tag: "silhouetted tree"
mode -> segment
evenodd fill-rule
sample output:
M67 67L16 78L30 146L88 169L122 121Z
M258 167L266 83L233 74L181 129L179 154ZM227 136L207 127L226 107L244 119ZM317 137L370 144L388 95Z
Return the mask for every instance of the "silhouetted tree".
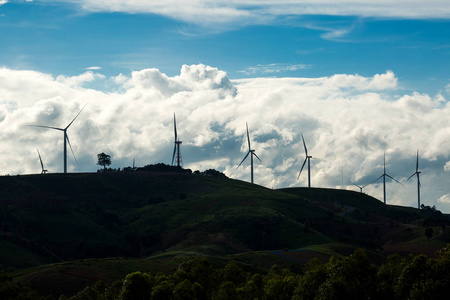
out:
M103 166L105 171L107 165L108 167L111 163L111 156L106 154L102 152L102 153L97 154L97 156L98 160L97 165Z
M124 279L117 281L110 286L100 282L93 286L87 288L70 298L75 300L82 299L104 300L111 299L155 299L174 300L195 299L199 300L240 299L290 299L294 300L313 299L391 299L395 300L412 299L447 299L450 292L450 244L437 254L437 258L429 258L424 255L410 256L391 255L379 269L372 265L364 250L358 249L353 254L342 259L332 257L328 263L321 263L318 259L314 259L307 264L301 275L275 265L267 274L245 272L232 262L222 269L213 268L207 259L197 258L182 263L174 273L166 275L136 272L128 274ZM12 296L0 299L35 299L36 293L29 294L27 298L23 298L19 290L14 290ZM0 297L5 295L1 288L5 288L5 284L1 284L2 277L0 271ZM62 296L60 299L69 299Z
M122 290L120 295L120 299L126 300L127 299L149 299L152 289L151 283L152 279L149 274L139 272L135 272L127 275L123 283Z
M210 169L202 172L200 172L198 174L205 176L208 176L220 178L228 178L225 174L221 172L214 169ZM196 175L197 173L194 172Z

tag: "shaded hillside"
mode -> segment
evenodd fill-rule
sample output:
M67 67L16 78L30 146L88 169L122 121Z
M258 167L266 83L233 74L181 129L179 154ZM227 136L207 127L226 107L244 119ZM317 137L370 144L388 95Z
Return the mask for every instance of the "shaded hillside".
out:
M414 208L388 205L384 205L384 203L364 193L357 192L353 191L332 189L314 188L287 188L279 190L285 192L316 202L329 207L335 206L337 210L336 213L338 214L345 211L346 206L352 207L364 212L365 216L358 217L357 213L353 213L352 217L361 220L369 218L370 215L381 216L390 219L396 220L399 222L406 223L421 217L420 211Z
M309 219L310 227L341 243L350 243L369 248L382 250L388 245L391 250L393 245L401 244L403 249L409 249L408 253L434 253L431 249L435 250L450 242L450 238L446 234L442 234L450 219L448 215L444 215L440 212L426 207L420 210L414 208L391 205L386 205L382 202L364 193L343 190L316 188L288 188L279 190L294 195L327 209L329 213L328 219ZM426 236L426 227L434 226L434 234L436 241L432 242ZM412 243L420 243L417 247L428 250L418 251L411 246ZM428 247L423 244L433 244ZM406 247L403 243L409 243Z
M317 232L301 235L304 225L296 220L299 216L311 215L320 218L326 217L326 210L296 196L282 193L240 181L187 174L140 172L114 172L101 174L59 174L0 177L0 213L2 253L0 263L5 266L25 267L45 263L96 257L125 256L141 257L166 249L194 249L208 253L221 254L253 250L301 247L308 244L330 242L328 238ZM25 258L19 262L13 259L18 252Z
M406 230L398 225L407 222L417 222L421 212L412 208L386 206L376 199L361 193L326 189L291 189L273 190L236 180L191 174L145 172L141 171L82 174L56 174L0 177L0 264L6 269L22 268L55 262L93 258L126 256L131 257L145 257L166 251L188 251L211 255L223 255L261 250L296 249L313 245L349 243L373 249L378 249L396 236L396 231ZM422 227L416 227L405 233L408 239L424 236Z

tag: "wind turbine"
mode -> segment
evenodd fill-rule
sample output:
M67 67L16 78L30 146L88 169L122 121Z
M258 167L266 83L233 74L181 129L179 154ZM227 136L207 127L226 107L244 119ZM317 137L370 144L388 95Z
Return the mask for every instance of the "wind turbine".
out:
M420 185L421 187L419 175L421 172L418 170L419 166L418 157L419 153L417 149L416 167L416 171L407 179L407 181L413 177L415 175L417 175L417 181L418 199L418 209L420 209Z
M40 161L41 167L42 169L41 174L46 174L47 172L46 168L45 170L44 167L43 162L40 155L38 148L37 150Z
M398 183L403 186L400 182L391 176L386 173L385 162L385 152L384 154L384 171L382 175L372 182L372 183L376 181L382 177L383 177L383 194L384 204L386 204L386 176L390 178Z
M245 160L249 155L250 153L251 163L251 181L252 185L254 181L253 162L253 156L254 156L261 162L262 162L260 158L256 155L255 150L252 150L251 147L248 128L248 123L246 122L247 133L248 147L249 149L246 155L237 168L239 168Z
M351 184L359 188L361 193L363 192L363 188L367 186L368 185L370 184L368 184L361 186L354 183L350 181Z
M305 156L306 156L300 171L298 176L298 180L306 163L307 161L308 163L308 185L309 189L311 186L310 169L310 159L313 157L308 155L308 152L303 135L301 134L305 151Z
M75 160L77 163L77 160L74 153L72 148L67 134L67 130L75 120L81 113L83 111L87 104L84 105L84 106L71 122L64 128L60 128L48 126L38 125L29 125L29 126L45 128L63 131L64 135L64 173L67 173L67 143L68 143Z
M174 114L174 134L175 136L174 145L175 143L174 148L172 160L172 165L174 164L175 156L176 154L176 158L177 166L180 167L182 166L182 161L180 149L180 144L181 146L182 141L179 140L177 136L176 122L175 113Z

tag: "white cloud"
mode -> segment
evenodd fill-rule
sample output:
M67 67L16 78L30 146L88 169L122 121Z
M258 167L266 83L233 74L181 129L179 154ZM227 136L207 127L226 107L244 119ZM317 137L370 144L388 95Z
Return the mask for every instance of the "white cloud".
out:
M339 40L348 34L354 29L356 25L355 23L344 27L340 26L336 28L330 26L326 26L322 24L317 24L309 22L306 22L303 26L303 27L314 30L324 31L324 33L320 36L324 39L331 40Z
M444 169L447 173L448 172L450 171L450 161L446 162L446 163L444 167Z
M4 5L5 4L9 2L6 0L0 0L0 5Z
M86 70L99 70L102 68L98 66L90 66L92 67L87 67Z
M438 202L439 203L446 204L450 204L450 194L446 194L442 196L438 199L437 203Z
M248 149L245 124L248 122L252 147L263 161L255 163L255 182L268 187L305 186L308 178L303 175L298 182L297 177L304 158L304 151L300 133L304 135L311 158L312 186L334 187L342 185L342 166L347 180L364 186L382 174L384 150L386 151L387 173L403 182L414 172L416 149L420 150L420 163L423 204L428 205L439 204L438 209L450 212L450 204L436 201L444 194L449 194L448 179L450 144L450 128L448 121L450 106L442 97L416 93L402 95L397 89L398 79L392 71L368 77L344 74L318 78L255 78L230 81L225 72L205 65L184 65L178 76L169 76L156 69L146 69L108 79L116 91L108 93L85 87L86 83L105 79L103 75L89 71L74 77L62 75L55 78L43 73L0 68L0 139L5 142L0 145L2 174L40 173L40 166L35 148L39 149L49 172L62 172L62 134L56 131L25 126L31 124L65 127L88 101L87 107L67 131L80 165L69 156L69 171L96 171L96 153L104 152L113 155L113 167L130 166L134 157L140 165L155 163L170 163L173 147L173 113L176 112L178 135L183 142L181 150L185 167L200 170L215 168L234 178L249 180L250 165L248 161L236 169ZM404 187L388 181L387 191L388 203L412 206L416 207L415 183L409 180ZM378 183L365 187L364 192L382 199L382 186ZM392 96L393 89L399 96Z
M76 76L67 77L63 75L58 76L55 80L69 86L80 86L85 83L90 82L91 82L97 79L102 79L106 77L103 74L95 73L88 71L84 73Z
M282 72L296 71L301 69L305 69L309 67L308 65L300 64L288 64L272 63L274 64L263 65L259 65L252 67L248 67L243 70L237 72L239 72L247 75L264 74L274 74Z
M215 90L219 92L221 98L228 93L234 94L236 93L236 89L227 76L225 72L219 70L208 66L198 65L186 66L188 65L183 65L180 75L170 78L156 69L147 69L132 72L132 78L126 83L130 87L146 90L153 90L158 92L165 96L171 96L181 92L194 91Z
M319 0L280 1L270 0L251 0L241 1L236 0L226 1L222 0L190 1L171 0L161 1L131 0L127 1L117 0L106 1L102 0L69 0L80 5L84 10L97 12L99 11L137 13L148 13L164 15L176 19L199 24L235 22L246 23L262 23L269 22L277 17L299 15L327 15L400 18L416 18L420 19L433 18L448 18L450 14L450 7L447 0L432 0L428 1L414 0L400 0L396 1L380 0L374 3L363 0L347 0L341 1ZM337 31L332 31L332 35L341 34Z

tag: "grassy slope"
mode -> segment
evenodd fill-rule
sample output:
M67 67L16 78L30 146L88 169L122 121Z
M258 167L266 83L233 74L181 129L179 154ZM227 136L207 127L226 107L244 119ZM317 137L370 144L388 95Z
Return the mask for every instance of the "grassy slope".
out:
M56 262L93 257L128 256L140 257L162 250L193 250L211 254L225 254L253 250L295 248L314 243L329 243L330 239L318 232L301 233L304 226L301 220L307 215L322 218L327 215L326 210L296 196L234 180L188 175L141 173L129 173L97 174L59 174L0 177L0 213L2 228L2 243L11 246L11 251L4 251L5 259L0 263L8 267L21 267L32 266L47 261ZM17 265L14 261L15 247L30 252L34 257Z
M43 285L39 280L50 282L56 278L68 280L77 288L100 278L108 281L120 278L133 270L170 272L181 262L193 256L203 255L220 265L231 259L250 270L266 270L275 263L293 267L292 261L270 253L274 250L305 248L328 255L344 256L361 246L368 248L374 261L380 260L379 247L384 244L422 243L441 247L450 240L448 232L429 241L424 239L424 228L403 228L397 224L415 220L421 216L417 209L402 207L386 206L380 201L362 193L341 190L296 188L273 190L241 181L192 175L162 174L133 172L104 174L58 174L0 177L0 222L1 226L0 249L0 264L7 270L36 266L52 262L52 264L16 273L16 280L35 286ZM126 259L113 257L145 257L149 259ZM302 253L289 253L298 258Z

